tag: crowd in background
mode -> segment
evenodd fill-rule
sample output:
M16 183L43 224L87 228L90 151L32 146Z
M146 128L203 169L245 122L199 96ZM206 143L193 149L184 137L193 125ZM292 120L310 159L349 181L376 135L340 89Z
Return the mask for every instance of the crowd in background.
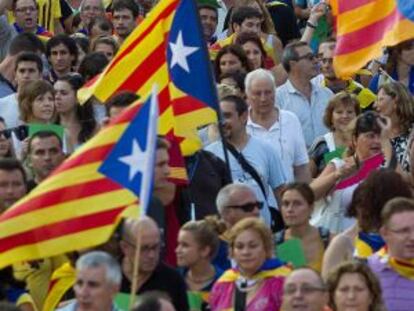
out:
M414 163L414 39L384 49L381 57L370 62L350 79L338 78L333 67L336 40L333 18L328 3L316 0L197 0L198 11L219 95L220 122L198 129L203 148L184 159L188 177L188 185L176 184L169 179L171 174L168 137L157 137L153 190L147 216L140 219L124 218L108 242L95 248L17 264L0 270L0 310L47 311L52 310L97 311L126 310L118 304L120 294L129 295L133 286L138 296L134 310L160 310L335 311L408 311L414 309L414 177L411 167ZM0 213L7 210L46 179L64 160L116 118L142 95L125 90L115 94L104 104L93 98L80 105L77 94L85 83L102 72L134 29L151 13L156 0L0 0ZM292 261L280 259L284 248L296 249ZM294 262L299 253L303 255L302 265ZM138 273L133 272L138 260Z

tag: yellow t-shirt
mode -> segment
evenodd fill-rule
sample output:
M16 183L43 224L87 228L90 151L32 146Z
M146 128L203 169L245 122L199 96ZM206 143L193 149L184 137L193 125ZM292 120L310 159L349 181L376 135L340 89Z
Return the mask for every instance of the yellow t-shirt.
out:
M39 310L42 310L43 304L48 292L49 282L54 271L68 260L66 256L62 255L57 256L37 261L35 265L24 262L18 263L13 265L14 277L18 280L25 281L29 292Z
M38 24L42 26L52 33L54 33L55 20L61 18L61 11L60 0L36 0L38 7ZM12 12L9 12L8 17L10 24L14 22L14 17Z

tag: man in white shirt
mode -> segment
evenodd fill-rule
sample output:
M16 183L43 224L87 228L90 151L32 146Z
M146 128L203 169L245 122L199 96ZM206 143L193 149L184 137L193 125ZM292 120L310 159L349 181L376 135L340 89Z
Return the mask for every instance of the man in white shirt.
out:
M309 159L300 123L296 115L289 111L280 109L274 106L275 96L275 85L274 78L269 71L262 69L257 69L247 75L245 80L247 100L250 106L249 117L247 124L247 132L251 135L263 139L269 143L281 157L286 176L289 182L295 181L310 182L311 176L308 164Z
M261 211L261 215L264 219L266 223L270 225L271 221L270 212L268 207L276 207L277 203L276 200L280 189L286 181L280 158L270 145L262 140L251 136L246 131L246 124L248 116L247 105L245 101L240 97L231 95L226 97L221 100L220 105L224 121L223 128L224 135L227 142L233 146L237 153L240 153L244 158L255 170L259 176L264 189L263 191L260 185L251 174L244 169L237 158L230 152L228 152L230 168L233 182L248 184L253 188L259 200L267 203ZM206 149L222 159L225 160L222 142L218 141L207 146Z
M333 95L332 91L311 81L311 79L317 75L318 71L318 64L316 58L308 44L304 42L294 42L287 45L284 50L282 57L282 63L284 68L288 74L288 81L276 89L276 99L277 105L281 108L295 113L301 123L304 136L307 147L311 145L315 138L325 134L328 130L323 123L323 116L328 102Z
M41 58L37 54L30 52L24 52L19 55L16 60L15 69L15 80L17 87L17 91L25 84L29 82L42 79L43 64ZM0 99L0 114L5 120L7 127L10 128L18 126L20 122L19 119L19 110L18 106L17 93L14 93Z

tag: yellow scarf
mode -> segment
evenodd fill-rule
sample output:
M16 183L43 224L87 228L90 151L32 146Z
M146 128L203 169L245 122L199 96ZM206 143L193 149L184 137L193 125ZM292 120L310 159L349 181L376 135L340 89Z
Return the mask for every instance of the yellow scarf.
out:
M51 311L55 310L57 306L66 292L74 285L76 279L75 276L75 269L68 263L63 264L60 268L56 269L52 275L50 282L48 293L43 307L43 311Z
M385 243L379 234L373 233L367 233L360 231L357 236L355 240L355 246L354 257L358 258L363 259L367 258L382 248L385 244Z
M377 253L383 261L388 263L389 266L401 276L410 280L414 280L414 259L408 260L406 260L398 259L389 255L385 247Z
M287 276L292 270L282 262L277 259L268 259L264 264L260 270L252 278L248 279L258 281L268 278L279 276ZM217 282L234 282L242 277L241 272L237 269L229 269L219 278Z

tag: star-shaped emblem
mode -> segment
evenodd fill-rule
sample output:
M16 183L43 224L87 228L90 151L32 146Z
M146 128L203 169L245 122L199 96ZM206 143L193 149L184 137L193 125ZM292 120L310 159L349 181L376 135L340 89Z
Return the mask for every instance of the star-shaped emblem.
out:
M132 145L132 152L130 155L124 156L119 158L119 161L129 166L129 180L131 181L140 170L141 172L143 167L145 167L146 159L146 157L145 152L143 152L138 143L134 138Z
M176 42L174 43L170 42L169 44L171 49L172 54L171 63L171 68L172 68L177 64L183 69L188 72L190 72L187 60L188 55L189 56L198 50L199 50L199 47L185 46L183 41L182 32L183 31L179 31Z

